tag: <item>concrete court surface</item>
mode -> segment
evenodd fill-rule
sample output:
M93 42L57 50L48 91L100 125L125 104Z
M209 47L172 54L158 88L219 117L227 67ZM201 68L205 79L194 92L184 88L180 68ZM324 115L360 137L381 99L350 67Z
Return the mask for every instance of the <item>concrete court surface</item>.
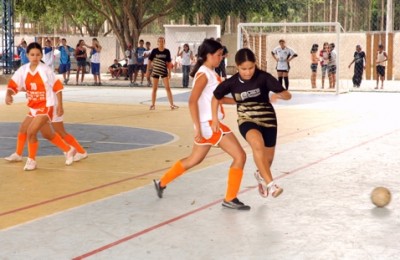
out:
M227 107L227 122L239 138L248 155L241 191L239 198L253 208L246 213L222 208L220 204L225 191L227 171L231 160L218 149L212 149L206 161L169 185L162 200L156 196L151 179L160 177L172 163L190 153L192 131L190 118L186 103L190 90L173 89L175 99L181 107L178 111L169 111L163 88L158 91L159 97L155 111L148 111L150 88L86 87L68 87L64 92L67 129L85 144L90 154L88 159L68 167L64 166L62 156L58 154L38 157L39 167L35 172L22 172L23 163L0 162L0 259L400 259L399 180L397 173L399 167L400 121L398 116L400 95L396 93L353 93L338 95L319 93L294 93L290 102L278 102L275 106L278 114L279 128L278 144L273 169L276 180L285 190L279 198L260 198L252 175L255 169L250 149L238 134L234 107ZM101 140L74 131L73 125L132 127L170 134L174 138L161 144L131 150L91 152L89 144L95 143L98 147ZM0 123L17 123L25 116L24 96L19 96L13 106L0 105ZM370 193L375 186L385 186L392 191L392 201L386 208L375 208L370 201ZM4 86L1 86L0 97L4 98ZM0 139L1 147L5 144L4 134Z

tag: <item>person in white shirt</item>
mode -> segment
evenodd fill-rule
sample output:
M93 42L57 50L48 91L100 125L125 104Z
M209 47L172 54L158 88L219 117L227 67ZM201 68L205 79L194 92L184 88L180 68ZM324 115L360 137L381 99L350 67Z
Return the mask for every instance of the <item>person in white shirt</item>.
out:
M388 58L386 51L384 51L384 48L382 44L379 44L378 49L376 61L377 80L377 83L375 89L378 89L379 81L380 79L381 81L381 89L383 89L384 82L385 76L386 60L387 62Z
M177 56L181 58L182 72L183 73L182 78L182 84L183 88L188 88L189 84L189 76L191 65L193 58L193 54L189 47L189 46L186 42L183 46L183 47L182 51L180 45L179 47Z
M280 39L282 40L279 40L279 46L278 46L272 51L272 55L275 60L276 60L277 64L276 68L278 76L278 81L282 84L284 80L286 90L290 89L289 88L289 76L288 76L290 68L290 61L296 57L298 56L294 50L286 46L286 43L284 39Z
M54 49L53 47L50 39L46 39L44 48L43 49L43 59L44 63L48 66L54 71Z

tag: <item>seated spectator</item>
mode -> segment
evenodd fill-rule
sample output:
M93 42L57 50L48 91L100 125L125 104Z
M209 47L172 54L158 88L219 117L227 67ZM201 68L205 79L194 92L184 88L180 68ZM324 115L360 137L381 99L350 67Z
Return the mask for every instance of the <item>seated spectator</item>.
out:
M115 59L113 64L108 68L110 73L111 73L112 78L114 78L118 79L122 71L122 65L117 61L119 60Z

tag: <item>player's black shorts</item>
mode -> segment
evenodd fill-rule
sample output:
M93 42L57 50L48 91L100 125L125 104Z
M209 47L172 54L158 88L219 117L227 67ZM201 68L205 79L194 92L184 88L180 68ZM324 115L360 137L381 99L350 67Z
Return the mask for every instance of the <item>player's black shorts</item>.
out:
M318 64L311 64L311 66L310 67L312 72L317 72Z
M266 127L260 126L255 123L251 122L245 122L239 125L240 134L245 138L248 131L254 129L258 130L261 134L263 138L265 147L275 147L277 138L277 127Z

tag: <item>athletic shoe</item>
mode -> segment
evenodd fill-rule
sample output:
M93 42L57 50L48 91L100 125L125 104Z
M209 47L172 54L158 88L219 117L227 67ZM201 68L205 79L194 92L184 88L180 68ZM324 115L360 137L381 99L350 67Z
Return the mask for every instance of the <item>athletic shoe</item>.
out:
M232 209L243 210L250 210L251 207L247 205L246 205L238 200L238 198L234 198L233 200L228 202L224 200L222 204L222 206Z
M72 147L71 147L69 151L65 154L66 159L65 163L67 166L71 165L74 161L74 157L76 153L76 149Z
M153 181L157 194L158 197L161 198L163 197L163 192L165 188L166 190L166 187L161 187L160 185L160 181L158 180L153 180Z
M258 190L260 195L265 198L268 197L268 189L263 178L261 176L259 170L256 170L255 174L254 172L254 176L258 183Z
M284 190L277 185L273 183L275 182L272 182L268 184L268 193L272 195L272 197L276 198L277 197L283 192L283 191Z
M78 153L78 152L74 155L73 160L74 162L78 162L79 161L87 158L88 156L87 152L82 153Z
M28 158L26 163L24 167L24 171L31 171L36 169L37 165L36 161L30 158Z
M23 158L23 157L17 154L18 153L14 153L9 156L4 158L6 160L10 162L21 162Z

